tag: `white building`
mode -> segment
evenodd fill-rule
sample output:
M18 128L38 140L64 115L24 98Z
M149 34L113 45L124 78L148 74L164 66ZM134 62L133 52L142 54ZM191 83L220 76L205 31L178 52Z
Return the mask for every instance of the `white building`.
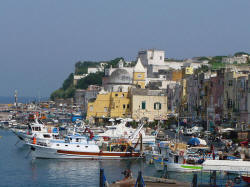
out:
M150 65L165 65L164 58L165 60L165 52L161 50L160 50L150 49L152 50L139 51L138 56L139 59L140 57L142 64L146 67Z
M231 64L237 63L238 64L244 64L248 62L248 60L249 56L247 55L242 55L240 56L226 57L222 58L222 62L224 63Z
M88 74L92 73L103 72L104 70L104 66L101 66L97 67L89 67L88 70Z
M73 84L76 85L77 85L77 81L87 76L89 74L82 74L80 75L74 75L74 79Z

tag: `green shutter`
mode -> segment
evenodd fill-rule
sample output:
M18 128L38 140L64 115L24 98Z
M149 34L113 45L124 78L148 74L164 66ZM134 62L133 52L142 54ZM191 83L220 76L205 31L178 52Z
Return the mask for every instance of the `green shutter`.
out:
M142 109L146 109L146 102L144 100L142 103Z

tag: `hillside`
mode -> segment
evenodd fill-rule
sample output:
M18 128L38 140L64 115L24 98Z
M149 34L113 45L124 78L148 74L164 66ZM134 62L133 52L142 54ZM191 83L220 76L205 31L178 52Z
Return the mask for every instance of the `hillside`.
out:
M90 61L80 61L75 64L75 72L70 74L64 81L61 88L60 88L56 90L51 94L50 99L53 100L60 98L70 98L74 97L75 91L77 89L85 89L90 85L99 85L99 87L102 83L102 77L104 76L104 72L91 73L87 76L83 78L78 81L77 85L74 85L73 82L74 78L74 74L76 75L87 74L88 72L88 68L91 67L96 67L100 66L101 63L106 63L105 68L109 68L110 66L115 67L117 67L117 65L120 60L125 60L121 57L108 61L102 61L98 62Z

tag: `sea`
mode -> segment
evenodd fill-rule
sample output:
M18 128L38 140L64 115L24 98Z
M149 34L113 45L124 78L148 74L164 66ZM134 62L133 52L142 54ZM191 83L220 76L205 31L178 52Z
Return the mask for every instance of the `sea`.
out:
M156 171L154 165L147 165L144 160L140 159L136 160L85 160L81 159L77 160L57 159L32 159L29 147L22 142L18 142L19 140L10 130L0 129L0 187L27 187L31 186L40 187L51 187L56 186L65 187L69 186L98 187L99 185L99 177L100 169L103 168L106 178L109 183L123 179L122 172L126 169L131 169L133 176L136 178L140 170L142 174L147 176L162 177L163 172ZM170 172L164 175L169 178L185 182L191 182L193 178L193 172L185 173ZM208 174L203 174L203 179L208 180Z
M42 97L38 98L39 97L22 96L23 97L18 97L18 103L23 103L25 104L33 102L44 101L46 101L50 98L46 97ZM0 96L0 104L10 104L15 102L15 100L14 96Z

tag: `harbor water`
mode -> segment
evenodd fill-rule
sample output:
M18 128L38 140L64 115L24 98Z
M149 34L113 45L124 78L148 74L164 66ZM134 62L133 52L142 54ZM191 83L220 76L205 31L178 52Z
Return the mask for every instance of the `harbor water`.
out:
M106 177L109 183L123 178L122 172L127 168L131 168L134 177L136 177L139 170L141 170L145 176L146 175L158 177L162 175L162 173L156 171L153 165L147 165L143 160L103 160L105 161L97 160L69 160L63 159L59 160L53 159L36 159L32 160L29 147L21 142L15 145L18 139L11 131L0 129L0 148L1 152L0 157L0 186L76 186L94 187L99 185L99 174L100 168L104 168ZM185 179L188 180L189 176Z
M137 177L138 171L142 171L143 175L158 177L162 177L163 173L156 171L154 165L147 165L144 161L139 159L137 160L86 160L80 159L76 160L58 159L32 159L29 147L24 144L25 143L20 142L16 144L19 140L11 131L0 129L0 148L1 152L0 157L0 187L13 186L37 186L35 187L44 186L76 186L97 187L99 184L99 176L100 168L104 169L106 177L109 183L123 178L122 172L127 168L131 169L134 177ZM182 173L170 172L166 174L168 178L184 182L191 182L193 177L193 173ZM208 181L208 175L204 174L202 179Z

